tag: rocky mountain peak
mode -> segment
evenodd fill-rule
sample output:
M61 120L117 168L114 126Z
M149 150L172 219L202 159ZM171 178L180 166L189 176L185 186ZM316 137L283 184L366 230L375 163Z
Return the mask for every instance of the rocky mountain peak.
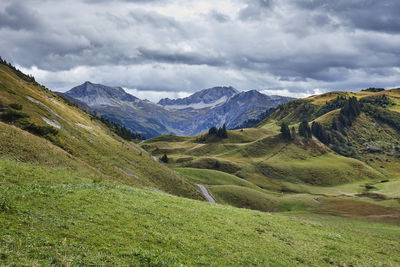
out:
M99 84L95 84L87 81L80 85L73 88L65 93L67 95L74 98L82 101L86 103L90 106L109 104L116 101L131 102L140 100L134 96L127 93L123 88L119 87L112 87Z
M183 109L188 108L197 109L214 107L220 104L224 103L231 97L238 93L238 92L235 88L231 87L220 86L202 90L193 94L190 96L185 98L173 99L165 98L160 100L157 104L164 106L168 108L177 109Z

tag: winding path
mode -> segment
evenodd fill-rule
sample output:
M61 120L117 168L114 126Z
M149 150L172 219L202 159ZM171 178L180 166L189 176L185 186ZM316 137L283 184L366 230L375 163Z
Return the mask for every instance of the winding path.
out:
M206 198L208 202L215 203L216 203L212 196L208 193L207 189L202 185L200 184L196 184L201 190L203 194Z

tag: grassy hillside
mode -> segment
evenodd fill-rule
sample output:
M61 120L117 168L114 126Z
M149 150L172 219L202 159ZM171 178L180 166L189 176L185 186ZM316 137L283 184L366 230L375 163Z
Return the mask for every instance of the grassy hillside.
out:
M250 182L265 189L274 190L280 190L283 181L295 183L306 183L312 185L337 185L361 180L376 179L383 179L383 175L366 164L355 159L340 156L316 140L299 140L295 142L288 142L283 140L275 133L261 129L246 129L242 130L229 131L229 137L220 142L213 140L204 140L203 136L181 139L173 139L168 140L167 136L157 139L146 141L140 145L158 158L167 153L169 160L168 164L172 167L189 168L185 175L191 176L192 168L216 170L231 174L244 181ZM209 178L202 180L207 184L214 184L219 180L218 175L209 174ZM246 141L237 137L246 134L247 131L252 133Z
M258 187L251 183L236 176L226 173L219 171L205 169L189 168L175 168L176 172L177 171L194 182L202 184L213 185L234 185L252 188L257 189Z
M4 64L0 64L0 118L4 123L0 123L0 158L6 158L61 169L68 169L94 175L100 174L106 179L114 180L124 184L143 187L153 187L174 194L199 199L204 199L198 188L184 177L174 172L153 159L133 142L129 142L119 137L109 128L99 120L74 106L70 105L57 95L39 85L30 78L26 77Z
M168 166L176 168L191 180L207 185L211 193L218 202L243 207L265 210L264 198L274 200L283 211L296 209L314 211L315 204L325 207L323 203L310 203L309 198L313 196L346 196L351 197L350 201L360 201L381 206L390 205L394 207L400 207L395 190L387 191L389 187L383 185L380 181L387 181L395 187L400 179L400 125L399 102L400 88L378 92L367 91L355 92L333 92L304 99L298 99L280 107L256 128L228 131L228 138L222 139L205 133L195 137L178 137L164 136L143 142L140 146L158 158L166 153L169 159ZM298 127L303 120L319 123L330 139L327 143L318 136L307 139L299 136ZM343 109L349 109L349 97L357 97L359 105L359 113L348 120L346 125L340 125L340 118L344 113ZM265 196L255 197L249 190L238 187L237 179L228 179L221 181L220 171L257 187L251 187ZM297 137L293 140L284 140L280 134L280 126L283 122L296 129ZM338 129L331 128L336 119ZM285 194L277 199L276 192Z
M131 265L164 266L197 265L252 265L257 266L276 265L348 265L382 265L395 266L400 264L400 228L394 225L368 222L357 219L345 219L324 215L297 214L293 215L278 215L206 203L143 190L107 181L99 182L91 177L65 170L61 170L1 159L0 164L0 252L2 264L10 265Z
M372 164L376 157L392 162L392 165L396 165L393 171L379 170L386 174L396 175L398 168L400 153L400 145L399 141L400 135L400 126L399 99L400 89L392 89L375 92L371 91L351 92L332 92L303 99L298 99L280 107L277 111L260 123L259 127L263 129L276 129L282 122L286 123L291 127L297 127L302 120L307 120L310 124L314 121L321 124L329 138L324 143L336 152L342 155L355 158L363 161L377 169L376 164ZM343 110L350 97L355 97L358 101L360 112L353 117L343 116Z
M283 140L279 135L280 114L293 125L298 125L298 118L285 106L260 128L229 131L227 139L220 139L205 133L195 137L161 136L137 145L121 138L106 124L82 111L35 82L32 78L4 64L0 65L0 265L23 266L51 265L68 266L82 265L163 266L250 266L326 266L331 265L350 266L371 265L400 266L400 202L396 142L397 102L392 99L389 106L386 97L366 99L366 105L372 105L372 114L365 110L340 134L353 142L350 146L365 156L358 159L342 156L316 139ZM315 117L327 125L337 112L336 106L323 97L306 99L310 112L302 115ZM196 184L202 184L221 205L195 201L205 199ZM168 165L162 164L156 159L168 154ZM293 106L299 113L304 107L300 102ZM389 97L396 99L398 93L395 89ZM371 96L371 92L362 92L365 98Z

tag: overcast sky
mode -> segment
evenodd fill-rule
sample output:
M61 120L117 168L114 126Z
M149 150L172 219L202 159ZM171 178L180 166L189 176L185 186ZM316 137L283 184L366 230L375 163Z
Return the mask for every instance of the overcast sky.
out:
M38 81L53 90L64 91L86 81L125 88L138 97L155 101L162 97L182 97L201 89L222 85L231 85L240 90L257 89L266 93L301 97L316 93L335 90L354 90L370 87L400 87L400 0L221 0L177 0L173 1L153 0L0 0L0 56L16 65L22 70L35 76Z

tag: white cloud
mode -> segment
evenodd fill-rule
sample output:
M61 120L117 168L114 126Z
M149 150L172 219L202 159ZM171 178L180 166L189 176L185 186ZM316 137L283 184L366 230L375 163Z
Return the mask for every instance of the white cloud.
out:
M24 1L24 8L18 9L14 1L5 0L0 3L0 49L2 57L32 74L42 83L51 89L64 91L87 80L93 82L133 89L138 94L153 99L193 92L200 89L221 85L232 85L240 90L259 89L273 93L301 97L321 91L334 90L353 90L372 86L389 87L400 84L400 27L395 19L398 2L391 0L382 5L377 2L363 0L352 2L339 0L336 4L320 0L313 1L215 0L193 1L182 0L160 1L94 0ZM348 14L349 7L355 10L354 17Z

